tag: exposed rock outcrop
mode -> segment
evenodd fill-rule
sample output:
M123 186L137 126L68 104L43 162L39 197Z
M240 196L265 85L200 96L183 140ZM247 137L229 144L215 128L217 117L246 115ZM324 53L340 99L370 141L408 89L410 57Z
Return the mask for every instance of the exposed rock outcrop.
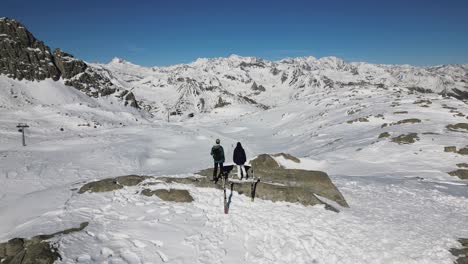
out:
M92 192L106 192L121 189L125 186L133 186L137 185L146 179L150 178L152 177L145 176L131 175L126 176L121 176L114 178L109 178L97 181L90 182L84 185L80 188L79 193Z
M452 171L448 173L449 175L459 177L461 179L467 179L468 181L468 169L458 169L453 171Z
M41 41L37 40L23 25L14 19L4 18L0 18L0 74L4 74L8 77L21 80L24 79L31 81L40 81L49 78L56 80L61 78L65 80L65 84L73 87L83 92L92 97L96 97L112 95L121 89L127 92L126 96L122 98L125 104L139 109L138 104L133 93L127 91L113 84L107 77L93 69L83 61L73 57L72 55L57 49L51 54L50 48Z
M4 243L0 243L0 263L5 264L52 264L60 258L60 255L55 245L46 241L47 240L59 235L65 235L74 232L79 232L88 226L88 222L82 222L78 228L73 228L47 235L39 235L29 239L21 238L14 238Z
M459 248L454 248L450 249L451 254L457 257L457 260L453 263L458 264L467 264L468 262L468 239L464 238L459 238L458 241L461 245L463 247Z
M62 78L67 79L69 79L80 73L83 73L87 68L88 67L86 63L85 63L81 60L75 58L70 54L66 53L59 49L55 49L53 55L55 62L56 65L60 71Z
M41 41L37 40L26 28L14 19L4 18L0 18L0 73L20 80L24 79L29 80L43 80L47 78L51 78L55 80L59 80L60 73L54 63L50 48Z
M332 182L325 172L294 169L284 169L271 155L265 154L261 154L250 162L251 166L246 166L248 174L252 174L252 170L256 177L261 179L256 190L256 197L263 199L275 201L297 202L306 205L325 204L327 209L338 211L317 196L324 197L333 201L344 207L349 207L345 199L338 189ZM209 185L204 178L191 180L187 179L184 181L191 181L197 186L203 187L205 185ZM241 193L245 193L250 194L250 187L242 185L236 186L235 189ZM197 173L210 178L214 169L210 168ZM229 174L232 170L232 166L225 166L225 172ZM170 180L177 182L179 180ZM292 155L286 154L292 157Z

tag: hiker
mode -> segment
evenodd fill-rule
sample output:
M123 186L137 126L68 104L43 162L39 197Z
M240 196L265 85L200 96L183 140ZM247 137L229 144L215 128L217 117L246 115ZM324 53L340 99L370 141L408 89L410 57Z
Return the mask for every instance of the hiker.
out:
M217 182L218 178L217 174L218 166L219 164L220 170L220 176L225 174L224 173L224 169L223 164L225 160L224 152L223 148L220 144L220 139L216 139L216 145L213 146L211 150L211 156L213 157L214 163L213 177L213 181Z
M246 161L246 155L244 150L240 142L238 142L235 149L234 150L233 158L234 162L237 166L238 178L241 179L245 176L244 175L247 177L246 171L244 165L244 164Z

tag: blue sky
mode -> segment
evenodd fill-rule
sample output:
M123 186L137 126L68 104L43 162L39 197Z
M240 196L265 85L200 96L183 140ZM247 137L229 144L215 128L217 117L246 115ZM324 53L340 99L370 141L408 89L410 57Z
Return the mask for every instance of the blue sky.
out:
M119 57L138 64L149 66L191 62L200 57L224 57L233 54L276 60L287 57L308 56L337 56L349 61L366 61L375 63L427 65L458 63L468 63L468 1L464 0L391 0L385 1L373 0L311 0L307 1L289 0L250 1L244 0L229 1L217 0L168 0L164 1L124 0L89 0L70 1L44 0L38 1L2 0L0 15L17 19L21 22L37 37L53 48L58 47L82 59L92 62L108 62L114 57Z

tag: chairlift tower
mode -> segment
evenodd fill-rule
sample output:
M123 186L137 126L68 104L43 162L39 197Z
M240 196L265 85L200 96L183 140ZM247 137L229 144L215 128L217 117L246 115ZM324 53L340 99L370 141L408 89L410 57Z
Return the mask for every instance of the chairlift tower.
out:
M26 146L25 139L25 128L29 128L29 126L25 123L19 123L17 126L18 129L19 127L19 132L22 132L22 142L23 146Z

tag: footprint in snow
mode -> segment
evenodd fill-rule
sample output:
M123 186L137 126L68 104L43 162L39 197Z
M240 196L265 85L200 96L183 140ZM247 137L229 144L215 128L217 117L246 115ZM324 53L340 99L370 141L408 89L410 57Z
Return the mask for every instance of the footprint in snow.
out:
M147 245L142 242L138 240L132 240L132 244L133 243L135 247L140 248L145 248Z
M165 211L161 211L160 215L162 216L167 215L170 213L169 210L163 210Z
M122 250L120 253L120 257L124 260L130 264L140 264L141 262L141 261L137 254L131 251L127 250Z
M78 263L90 263L91 261L91 256L87 255L88 254L84 254L82 255L81 255L76 259Z
M168 260L167 254L166 256L162 251L158 250L157 251L157 252L163 262L167 262Z
M161 247L165 244L161 241L159 240L151 240L150 242L157 246L157 247Z
M109 239L106 234L98 234L97 237L98 240L102 242L105 242L109 240Z
M100 253L101 253L102 256L107 258L113 255L115 253L112 250L106 247L102 248Z

